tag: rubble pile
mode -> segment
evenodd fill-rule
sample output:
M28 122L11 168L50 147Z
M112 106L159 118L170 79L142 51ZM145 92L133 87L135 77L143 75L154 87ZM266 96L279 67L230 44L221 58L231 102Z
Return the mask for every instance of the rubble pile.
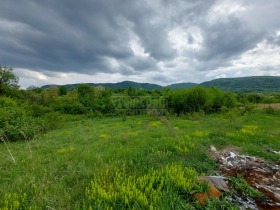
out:
M215 154L217 161L220 165L219 174L230 177L237 177L238 175L242 175L249 185L264 194L264 196L260 198L255 200L257 206L261 209L280 209L280 169L279 165L269 164L262 159L246 155L239 155L237 152L231 151L220 153L212 145L210 151ZM248 202L248 204L253 202L252 201Z

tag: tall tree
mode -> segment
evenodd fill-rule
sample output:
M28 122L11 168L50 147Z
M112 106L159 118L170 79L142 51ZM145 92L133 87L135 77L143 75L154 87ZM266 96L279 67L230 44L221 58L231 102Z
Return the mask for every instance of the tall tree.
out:
M1 66L0 64L0 92L4 89L6 88L17 89L19 88L18 83L18 78L13 72L13 68L11 67Z

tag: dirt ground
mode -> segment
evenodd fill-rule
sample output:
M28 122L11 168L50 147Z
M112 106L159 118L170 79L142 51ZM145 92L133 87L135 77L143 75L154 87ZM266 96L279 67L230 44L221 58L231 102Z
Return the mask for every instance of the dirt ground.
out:
M274 103L272 104L258 104L257 107L258 109L262 109L270 107L274 109L280 109L280 103Z

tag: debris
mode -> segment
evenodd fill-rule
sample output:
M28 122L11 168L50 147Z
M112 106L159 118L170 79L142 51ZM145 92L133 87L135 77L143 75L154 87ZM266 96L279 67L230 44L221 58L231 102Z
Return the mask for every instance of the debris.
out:
M275 151L271 149L268 149L269 152L280 155L280 151Z
M222 194L216 187L212 185L207 192L208 197L217 198L219 198Z
M226 192L229 192L229 189L226 182L225 181L226 178L222 176L203 176L205 177L201 177L198 179L203 180L207 182L211 185L215 186L217 189L222 190Z
M259 191L265 195L262 199L256 199L252 201L236 196L231 198L235 202L241 203L242 206L248 205L248 208L253 209L259 209L254 207L255 203L260 209L280 209L280 170L279 165L268 164L263 160L259 158L246 155L240 155L234 151L230 151L222 154L218 152L214 153L219 155L216 162L220 163L220 167L219 172L225 176L237 177L237 175L243 175L248 184Z
M199 192L194 195L195 200L200 204L204 204L208 198L218 198L223 195L222 194L215 186L211 185L209 189L208 188L207 192Z
M210 147L210 151L216 153L217 151L217 150L212 144Z
M242 210L244 209L257 210L259 209L256 203L253 199L245 197L242 197L237 195L233 195L229 200L233 203L234 203L240 206L239 210L240 209Z
M236 154L234 152L230 152L229 155L231 158L235 158Z
M196 193L194 197L196 199L199 204L204 204L206 201L208 197L207 193L199 192L201 193Z

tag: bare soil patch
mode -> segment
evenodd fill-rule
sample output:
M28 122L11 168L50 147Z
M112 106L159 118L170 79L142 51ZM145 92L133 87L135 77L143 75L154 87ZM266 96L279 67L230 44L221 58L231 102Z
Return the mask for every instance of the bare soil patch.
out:
M270 104L258 104L256 108L259 109L263 109L271 107L271 108L276 109L280 109L280 103L274 103Z

